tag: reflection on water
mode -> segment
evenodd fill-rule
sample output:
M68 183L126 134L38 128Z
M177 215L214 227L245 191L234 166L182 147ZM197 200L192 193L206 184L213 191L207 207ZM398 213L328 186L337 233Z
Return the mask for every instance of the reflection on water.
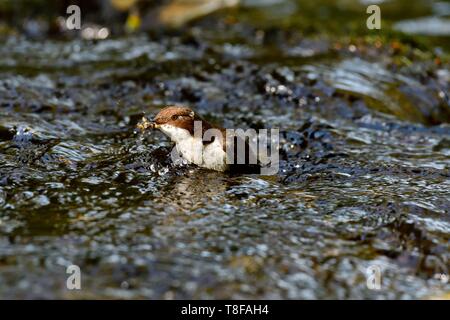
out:
M433 88L430 86L424 86L420 81L402 74L390 72L382 65L378 63L370 63L359 58L341 61L334 65L305 66L305 70L309 72L308 77L313 78L320 76L331 86L337 89L359 95L366 98L366 102L370 106L380 111L392 114L401 119L406 119L411 121L428 123L433 117L433 113L437 112L442 116L446 117L449 115L447 106L440 107L439 93L442 93L439 84Z
M427 17L419 19L409 20L402 21L397 23L394 27L399 30L406 33L415 34L431 35L448 36L450 35L450 19L446 19L435 17Z

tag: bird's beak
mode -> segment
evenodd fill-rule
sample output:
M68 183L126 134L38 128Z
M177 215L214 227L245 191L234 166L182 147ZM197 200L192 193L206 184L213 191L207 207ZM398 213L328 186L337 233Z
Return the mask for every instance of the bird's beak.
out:
M146 117L143 117L141 121L137 124L137 128L142 132L143 132L148 129L157 129L161 126L160 125L153 121L148 120Z

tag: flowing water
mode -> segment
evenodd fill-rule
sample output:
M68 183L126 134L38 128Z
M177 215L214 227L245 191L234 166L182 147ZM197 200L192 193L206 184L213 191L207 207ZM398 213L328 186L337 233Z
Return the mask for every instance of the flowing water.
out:
M114 38L95 42L79 40L31 40L17 35L4 38L0 47L0 298L373 298L427 298L449 294L450 216L450 129L448 35L424 35L424 45L413 37L387 39L373 32L368 36L335 35L331 30L343 23L329 15L337 9L328 1L321 1L325 31L315 29L315 21L301 20L317 9L303 1L276 1L278 10L272 10L270 0L264 7L248 1L243 9L230 9L196 21L182 31ZM208 119L225 127L280 128L280 169L276 176L243 175L233 176L189 166L174 166L169 159L170 143L160 132L135 133L135 126L144 113L150 117L164 106L175 103L188 105ZM409 16L401 10L406 1L392 1L385 14L414 34L414 21L430 16L446 19L432 10L448 2L417 1ZM82 271L82 290L69 291L66 287L66 266L77 264ZM358 3L339 15L356 23L365 23L365 7ZM381 290L371 290L367 285L368 270L381 271Z

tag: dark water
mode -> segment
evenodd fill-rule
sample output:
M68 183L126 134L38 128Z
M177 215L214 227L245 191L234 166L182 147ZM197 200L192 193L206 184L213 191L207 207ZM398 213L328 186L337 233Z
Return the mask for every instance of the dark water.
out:
M0 52L0 298L420 298L448 295L450 286L440 274L448 274L450 226L450 129L448 37L389 38L372 33L366 36L335 35L325 28L334 26L332 20L321 30L302 29L294 23L275 26L270 18L261 18L268 8L250 5L246 8L222 12L197 21L183 31L109 39L100 42L43 40L35 41L19 37L3 38ZM230 176L189 166L173 166L167 155L171 143L158 131L139 136L133 132L144 111L149 116L171 102L190 105L207 118L226 127L280 128L280 172L274 176ZM401 12L402 0L386 12L393 22L436 15L431 2L416 2L413 17L396 18ZM80 266L82 273L82 291L66 290L66 266L73 264ZM370 290L366 284L366 272L371 265L381 268L382 290ZM294 18L281 9L295 2L288 1L278 7L283 23ZM365 19L355 14L359 5L347 13L355 24ZM324 1L323 12L334 11L329 1ZM228 22L237 15L241 22Z

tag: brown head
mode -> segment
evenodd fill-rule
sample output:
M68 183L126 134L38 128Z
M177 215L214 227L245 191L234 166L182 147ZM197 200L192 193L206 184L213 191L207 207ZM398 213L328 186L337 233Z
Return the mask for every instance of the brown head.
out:
M161 125L169 125L185 129L191 132L191 126L193 131L193 127L194 123L195 115L194 111L186 107L176 106L168 106L163 109L155 116L154 120L154 124L155 128L160 128Z
M194 121L202 121L202 127L203 131L204 131L212 127L200 117L196 115L194 111L187 107L179 106L168 106L163 109L155 116L154 121L154 128L161 128L162 125L168 125L187 130L192 136L194 133Z

